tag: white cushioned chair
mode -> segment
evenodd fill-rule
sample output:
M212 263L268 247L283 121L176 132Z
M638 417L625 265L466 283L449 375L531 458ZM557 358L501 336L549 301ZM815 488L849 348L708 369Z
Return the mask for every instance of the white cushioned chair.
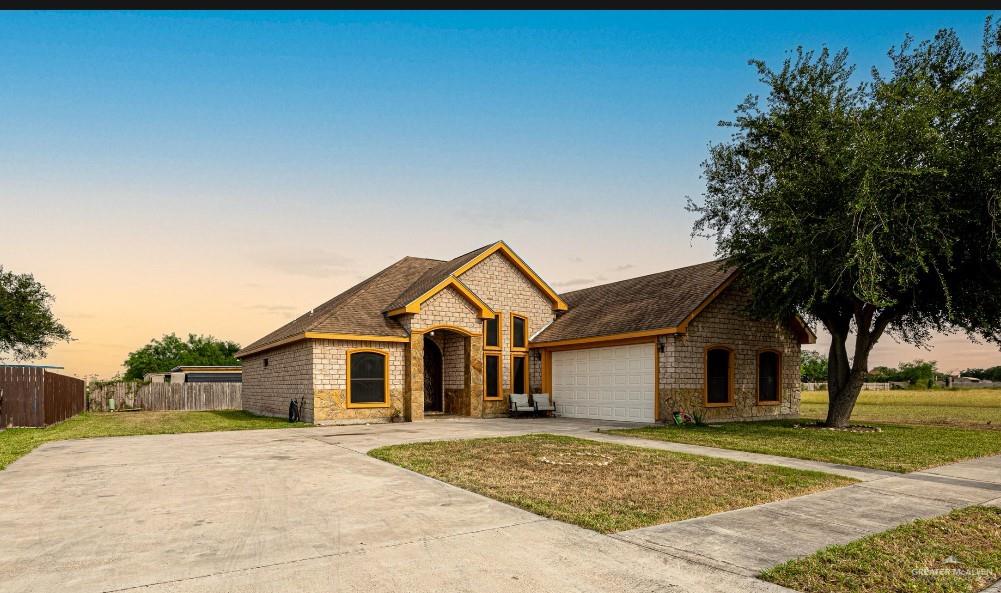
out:
M537 413L555 413L556 408L550 394L546 393L539 393L532 396L535 409Z
M510 405L509 412L511 416L517 416L518 414L529 413L535 415L536 413L535 407L529 401L529 395L525 394L510 394Z

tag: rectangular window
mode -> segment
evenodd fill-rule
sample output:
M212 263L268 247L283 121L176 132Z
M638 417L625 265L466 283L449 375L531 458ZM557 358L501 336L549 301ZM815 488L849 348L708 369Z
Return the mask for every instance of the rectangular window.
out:
M485 378L484 395L485 399L501 399L501 359L500 355L494 354L487 354L485 357Z
M511 313L511 348L526 349L528 345L527 342L527 319L523 316Z
M511 356L511 393L524 394L528 394L528 385L527 360L525 355L516 355Z
M711 405L728 405L731 401L731 390L730 371L732 352L725 348L712 348L707 351L706 356L706 404Z
M484 347L489 348L500 348L501 344L500 313L492 319L488 319L484 321Z
M779 380L779 364L780 356L777 352L771 351L763 351L758 354L758 401L764 403L776 403L780 401Z

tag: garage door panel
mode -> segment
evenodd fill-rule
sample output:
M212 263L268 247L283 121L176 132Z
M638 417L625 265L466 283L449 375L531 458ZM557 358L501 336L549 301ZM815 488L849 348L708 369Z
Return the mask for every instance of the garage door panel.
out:
M654 421L654 345L650 344L632 345L557 352L552 353L553 385L553 395L559 412L562 416L613 420Z

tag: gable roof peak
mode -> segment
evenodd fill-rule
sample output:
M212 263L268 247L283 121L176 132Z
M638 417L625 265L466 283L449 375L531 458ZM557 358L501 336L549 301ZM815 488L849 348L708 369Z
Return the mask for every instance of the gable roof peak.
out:
M391 316L419 311L419 304L453 281L458 283L461 275L494 253L500 252L540 289L552 301L554 310L566 310L566 305L557 293L546 283L501 239L461 255L428 270L416 281L402 292L397 299L385 309L384 313ZM485 314L488 309L483 309Z

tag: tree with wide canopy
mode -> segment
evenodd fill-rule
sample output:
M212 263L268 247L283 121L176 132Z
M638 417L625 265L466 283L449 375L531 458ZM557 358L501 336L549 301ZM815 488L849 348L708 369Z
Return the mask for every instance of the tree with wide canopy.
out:
M735 131L728 141L712 146L703 167L706 187L701 204L690 200L688 208L699 215L692 233L716 239L718 253L741 270L741 282L752 294L751 311L760 317L781 319L799 315L823 326L831 336L828 371L829 403L826 425L846 426L866 375L871 349L886 333L911 344L925 344L933 332L965 332L972 337L1001 344L1001 249L998 217L1001 212L1001 29L987 19L981 52L966 51L953 30L942 30L931 40L916 43L909 38L888 53L893 67L885 75L873 69L870 80L856 84L846 50L836 53L798 49L776 70L757 60L751 61L768 91L767 99L749 96L738 106L734 121L720 123Z

